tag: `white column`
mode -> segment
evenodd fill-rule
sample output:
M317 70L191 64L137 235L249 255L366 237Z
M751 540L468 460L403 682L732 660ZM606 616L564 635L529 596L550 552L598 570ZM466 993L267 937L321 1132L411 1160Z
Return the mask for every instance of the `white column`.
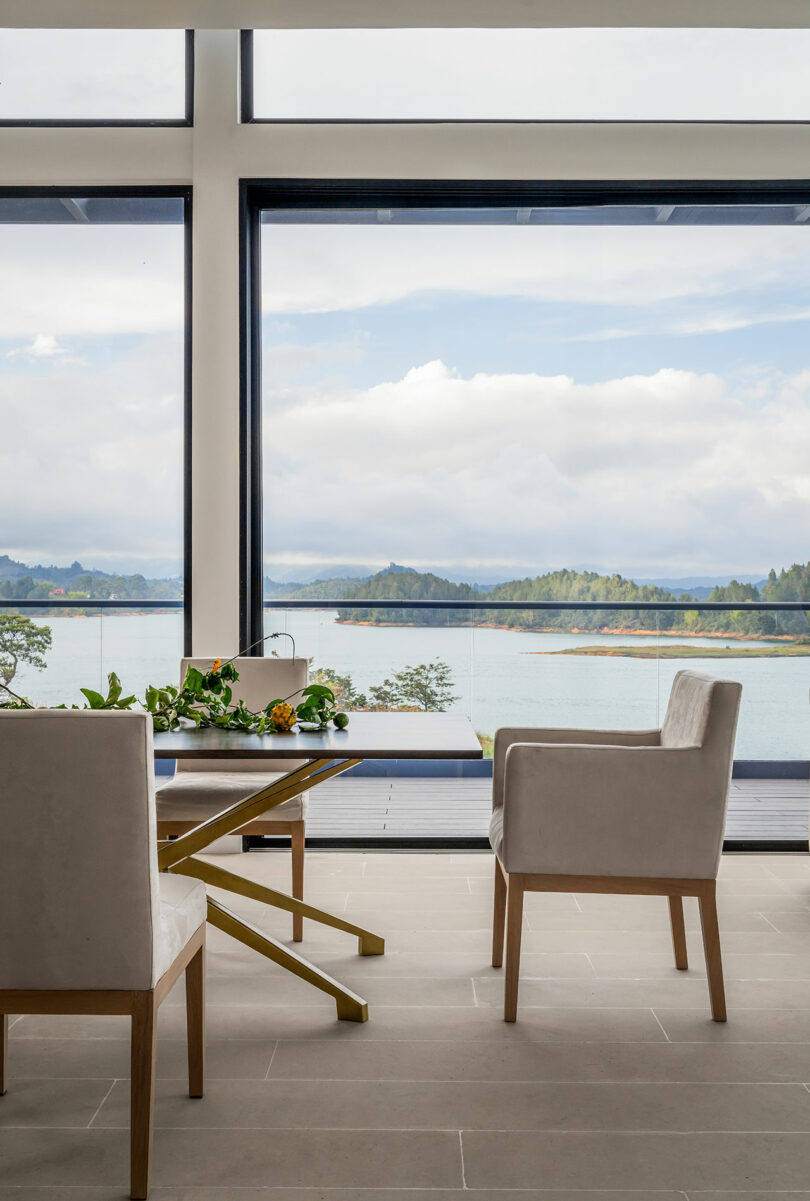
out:
M238 115L239 34L234 30L198 30L195 37L195 125L193 133L192 374L192 635L194 655L231 655L239 650L239 287L238 168L235 157Z

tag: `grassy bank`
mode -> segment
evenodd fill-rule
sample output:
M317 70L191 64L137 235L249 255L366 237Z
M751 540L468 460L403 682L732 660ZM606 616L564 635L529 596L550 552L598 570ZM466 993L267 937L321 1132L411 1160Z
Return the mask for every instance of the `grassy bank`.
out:
M728 646L724 647L684 645L660 645L617 646L603 645L565 648L557 651L526 652L535 654L572 655L584 655L649 659L699 659L726 658L730 659L810 656L810 641L780 646L766 646L753 648Z

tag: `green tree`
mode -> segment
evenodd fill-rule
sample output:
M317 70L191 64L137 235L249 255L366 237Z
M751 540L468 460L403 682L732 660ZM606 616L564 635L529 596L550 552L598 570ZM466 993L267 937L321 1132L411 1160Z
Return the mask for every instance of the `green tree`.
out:
M416 666L408 666L394 676L402 702L407 705L413 705L424 711L444 711L459 698L452 693L453 682L451 670L448 664L438 659L429 663Z
M355 688L351 674L341 675L332 668L328 667L322 667L314 670L311 674L311 682L315 684L329 687L335 695L335 707L339 710L361 710L366 708L368 703L366 695L358 692Z
M39 669L46 668L45 652L52 646L52 632L50 627L38 625L30 618L12 614L0 614L0 678L6 686L14 679L19 663L27 663Z
M385 679L381 685L372 687L369 691L373 707L381 709L417 709L421 711L445 711L458 697L452 694L453 682L451 670L447 663L437 659L429 663L415 666L408 665L401 671L394 674L393 679Z
M369 689L370 705L374 710L394 710L400 707L402 703L398 686L393 680L387 678L379 685L373 686Z

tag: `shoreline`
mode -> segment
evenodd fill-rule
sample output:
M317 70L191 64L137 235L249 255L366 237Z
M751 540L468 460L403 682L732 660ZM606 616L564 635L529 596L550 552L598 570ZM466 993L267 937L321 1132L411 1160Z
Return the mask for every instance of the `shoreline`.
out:
M567 629L551 626L514 626L491 622L450 621L440 623L355 620L336 618L334 624L386 628L440 628L444 626L456 628L497 629L513 632L535 633L576 634L580 635L694 639L701 638L771 643L778 642L790 645L797 640L791 635L762 635L734 632L668 630L664 631L623 627L603 627L596 629L582 629L578 627ZM528 653L561 653L553 652L526 652Z
M810 642L790 645L754 647L658 646L607 646L569 647L556 650L522 652L531 655L573 655L601 657L625 657L641 659L741 659L787 657L810 657Z

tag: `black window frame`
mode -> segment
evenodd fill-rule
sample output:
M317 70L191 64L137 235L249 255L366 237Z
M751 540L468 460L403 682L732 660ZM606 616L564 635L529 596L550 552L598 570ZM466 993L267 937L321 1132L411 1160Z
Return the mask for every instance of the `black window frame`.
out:
M261 117L254 114L254 58L253 29L240 29L240 122L245 124L300 125L576 125L697 125L791 126L810 124L810 113L806 119L768 120L705 118L696 119L680 118L655 119L641 118L602 119L598 118L545 118L541 117L521 118L517 117L505 118L412 117L390 118L356 117Z
M185 112L182 118L23 118L0 118L0 128L132 128L145 127L166 128L192 127L194 123L194 72L195 56L194 29L185 29L184 63L185 79Z
M810 204L810 180L649 180L575 181L271 178L240 180L240 560L239 601L241 647L250 647L263 637L263 511L261 381L261 270L260 249L261 211L268 208L314 210L423 208L572 207L624 204L665 206L691 205L780 204L803 206ZM263 654L261 643L250 653Z
M0 199L29 198L72 198L79 194L84 198L166 198L182 200L183 205L184 253L183 258L184 272L183 289L184 303L183 326L183 432L181 461L182 477L183 534L183 654L189 656L192 652L192 422L192 217L193 189L189 186L160 185L94 186L78 186L50 185L46 186L0 186Z

